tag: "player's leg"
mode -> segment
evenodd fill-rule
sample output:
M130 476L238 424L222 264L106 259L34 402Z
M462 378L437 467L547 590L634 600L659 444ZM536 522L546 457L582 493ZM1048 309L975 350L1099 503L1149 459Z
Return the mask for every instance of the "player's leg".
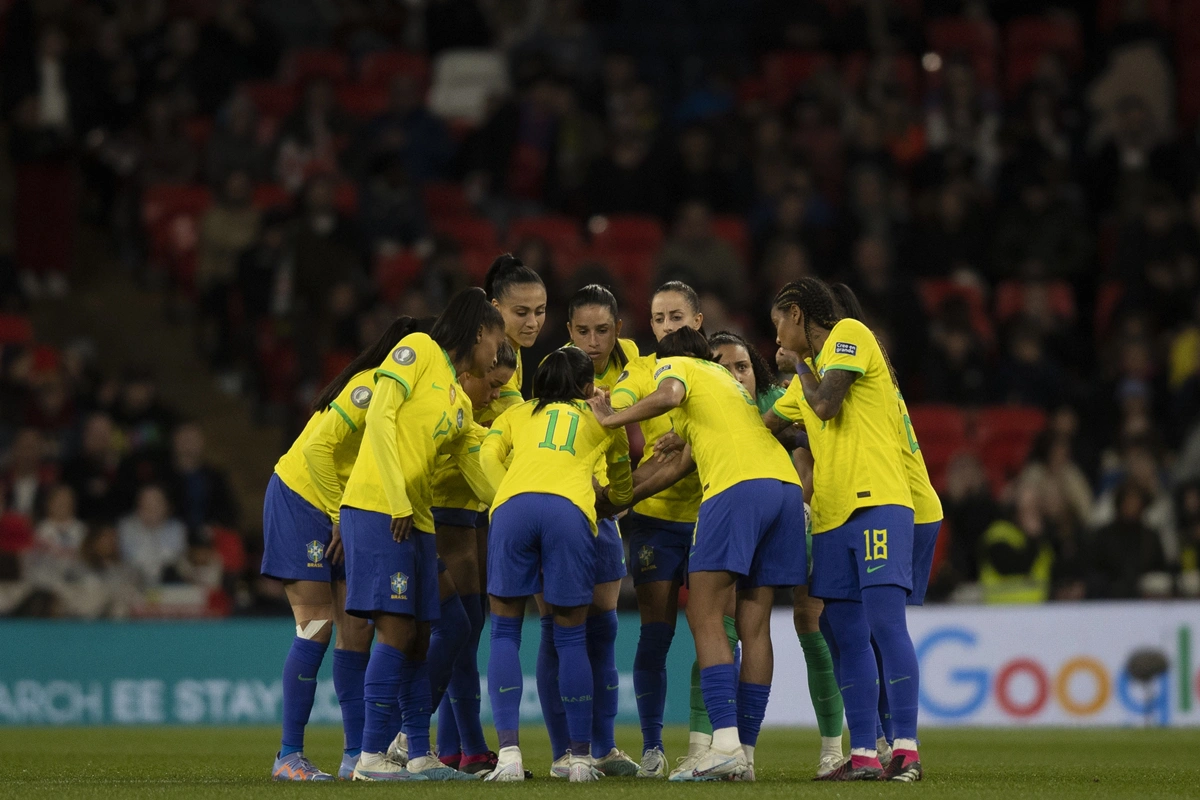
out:
M345 613L346 583L344 577L332 581L333 609L336 635L333 668L333 681L341 710L344 733L343 759L338 772L339 779L347 780L351 779L360 754L364 717L364 680L374 628L367 620Z
M540 622L539 633L539 643L535 671L535 677L539 701L550 742L552 762L551 777L567 778L567 758L569 735L558 680L560 662L554 639L554 626L552 609L539 592L534 596Z
M304 735L315 698L318 671L332 637L333 627L333 608L329 584L316 581L287 581L284 586L296 624L296 633L284 664L282 679L283 728L280 749L273 770L275 780L330 780L304 757Z
M519 739L520 708L524 682L520 662L521 631L526 601L525 597L505 597L492 595L490 599L491 615L491 633L489 659L487 669L489 694L494 722L499 742L499 764L484 780L499 782L523 781L525 777Z
M633 679L635 695L643 737L643 754L637 777L652 778L666 777L667 765L662 736L667 684L666 660L674 636L678 610L679 583L674 580L662 580L637 584L636 589L641 625L637 650L633 667Z
M451 678L454 665L470 639L470 622L452 577L439 558L439 578L440 617L432 623L430 646L428 657L432 708L438 709L446 695ZM443 753L439 750L438 755L443 764L458 769L462 756L456 750Z
M624 547L616 521L609 519L597 520L597 532L593 540L595 552L595 586L587 618L587 643L594 683L591 746L597 769L608 776L633 776L638 770L638 763L615 746L615 722L619 699L619 676L615 659L615 646L618 628L618 620L616 610L621 581L626 575Z
M774 590L774 586L761 586L739 591L736 616L742 655L737 697L738 719L738 735L747 763L747 770L739 779L754 781L754 753L769 698L773 673L773 649L770 637L770 621Z
M820 629L820 620L824 607L822 601L809 595L807 586L798 586L793 590L794 612L794 624L805 658L809 692L817 719L821 742L818 775L825 774L839 767L844 759L842 748L844 707L829 645Z
M711 747L713 729L707 713L700 681L700 670L698 661L693 663L690 690L689 747L687 757L679 763L673 773L682 773L689 770L696 759L703 755ZM741 654L736 627L736 592L731 588L724 607L723 624L735 667L740 671Z

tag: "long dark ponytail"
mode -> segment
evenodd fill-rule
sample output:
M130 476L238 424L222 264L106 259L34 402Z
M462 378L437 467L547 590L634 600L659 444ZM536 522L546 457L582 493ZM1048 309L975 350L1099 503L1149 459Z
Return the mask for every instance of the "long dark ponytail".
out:
M434 322L429 334L450 356L452 361L457 363L469 358L481 329L503 330L504 324L501 314L488 300L483 289L472 287L460 291L451 298L442 314Z
M488 300L502 300L512 286L519 284L533 284L544 285L542 278L532 269L527 266L518 258L510 253L505 253L496 258L486 273L483 288Z
M591 306L603 307L611 312L615 324L620 320L616 296L607 288L598 284L588 284L576 291L569 300L567 311L568 321L572 320L575 312L580 308ZM617 340L610 358L615 358L620 369L624 369L629 361Z
M354 358L312 401L310 409L314 412L323 411L334 401L356 373L380 365L401 339L415 332L429 332L434 322L434 318L415 319L407 316L402 316L395 319L378 339Z
M779 385L775 371L771 369L759 350L741 336L735 333L727 331L720 331L711 335L708 340L710 345L714 351L719 347L725 345L742 346L748 354L755 380L757 394L762 395L769 389Z
M804 315L804 331L809 350L815 356L811 341L811 326L814 324L829 331L841 319L833 293L827 284L818 278L807 276L798 280L787 283L774 298L773 307L780 310L785 311L795 304Z
M541 364L535 374L533 384L533 394L538 399L532 413L539 411L550 403L567 402L586 399L584 392L586 386L594 380L594 369L591 359L580 349L573 347L564 347L550 353Z
M713 361L712 349L707 338L699 331L686 326L666 335L657 343L656 352L656 357L660 359L669 357L684 356Z
M830 289L840 309L843 317L852 319L865 323L865 312L859 300L853 290L844 283L837 283L832 285ZM899 389L898 377L887 352L877 334L872 330L884 359L894 386Z

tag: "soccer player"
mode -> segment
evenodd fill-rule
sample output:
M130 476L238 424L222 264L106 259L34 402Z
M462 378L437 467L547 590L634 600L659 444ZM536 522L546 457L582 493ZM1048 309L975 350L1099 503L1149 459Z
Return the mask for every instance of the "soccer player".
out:
M474 430L470 400L456 378L464 372L482 378L493 365L504 336L503 319L479 289L467 289L454 296L428 333L407 335L376 370L375 395L367 412L365 436L343 496L341 518L346 556L347 612L374 620L377 640L367 666L364 689L366 713L361 756L353 776L356 780L458 779L472 777L445 766L430 752L429 733L431 698L428 662L430 624L440 613L439 578L432 512L431 482L439 451L460 453L463 472L471 481L479 460L468 452ZM387 757L390 718L400 692L410 757L406 767ZM474 474L477 491L486 498L491 490L480 474Z
M764 419L770 429L779 431L797 421L804 422L814 460L813 493L813 577L810 593L825 600L825 611L840 659L840 683L851 735L851 759L823 780L878 780L883 774L876 743L879 681L887 681L900 770L917 761L916 739L918 674L915 653L905 620L905 602L912 589L913 505L896 431L896 388L889 364L874 335L861 322L840 317L832 291L820 279L806 278L787 284L776 296L771 313L779 345L800 355L797 378ZM873 637L882 657L883 673L879 672L872 648Z
M686 572L687 554L700 505L701 489L698 477L693 470L672 486L637 503L620 524L628 539L641 623L633 674L635 694L643 736L643 757L636 776L644 778L666 778L667 761L663 745L662 734L667 685L666 660L674 636L678 612L678 593ZM698 330L704 322L697 295L691 287L677 280L660 285L651 300L651 327L657 341L684 326ZM609 396L613 408L621 411L654 392L655 354L630 359ZM699 687L699 669L694 667L689 756L699 756L711 742L711 731ZM639 422L644 443L642 462L649 462L658 439L673 429L670 414ZM734 649L737 641L732 618L726 619Z
M304 733L315 697L316 676L335 629L334 684L342 710L344 730L344 754L338 777L348 779L354 768L361 744L363 709L363 679L372 633L369 623L344 613L345 569L338 521L341 497L362 440L366 413L372 398L374 368L404 336L417 330L419 323L407 316L396 319L376 342L357 356L312 402L313 413L300 435L277 463L264 499L264 552L261 573L282 580L296 623L296 633L283 670L283 737L272 772L274 780L332 780L303 755Z
M594 393L593 364L582 350L565 347L549 355L539 367L534 380L535 399L511 409L496 420L483 445L481 457L490 480L498 486L491 514L488 585L492 613L491 650L488 668L489 690L500 746L498 766L485 780L509 782L525 780L519 741L519 713L523 682L519 657L522 624L527 597L540 593L553 610L554 637L559 665L558 682L568 727L568 778L572 783L597 780L591 753L594 685L587 638L587 618L593 595L597 560L594 477L597 463L605 462L610 494L618 503L631 497L632 487L627 438L623 430L609 431L601 427L584 401Z
M501 312L507 340L516 353L517 366L511 378L502 389L499 397L490 404L490 418L495 419L506 409L523 401L521 394L524 378L521 348L532 346L540 333L545 322L547 299L546 287L539 275L512 254L503 254L496 259L487 272L483 288L489 301ZM481 542L481 549L486 550L486 542Z
M842 728L843 706L830 649L818 625L823 606L821 600L809 596L807 585L794 588L794 624L805 657L810 695L816 713L822 746L817 775L831 772L842 764ZM726 367L756 401L760 414L766 414L785 391L761 354L741 336L727 332L718 332L709 338L717 361ZM811 481L811 465L805 465L803 459L811 459L806 449L798 448L795 454L801 481L807 490ZM806 523L806 548L811 565L811 534Z
M789 456L762 424L755 402L726 369L712 362L710 345L700 332L685 327L663 338L657 346L656 391L624 411L614 413L603 398L590 400L603 426L612 428L673 412L676 429L689 446L684 457L694 459L704 492L689 556L689 622L696 644L705 704L714 730L711 748L686 772L671 775L676 781L708 781L730 777L752 780L754 751L769 695L774 662L769 627L774 588L798 586L806 581L806 559L802 539L795 530L805 517L802 490ZM728 594L737 587L737 630L743 649L740 682L723 623Z
M597 521L595 578L597 582L587 620L587 637L594 684L591 746L595 769L608 776L630 776L637 773L639 765L615 745L615 726L619 697L619 680L615 657L615 646L618 628L617 605L621 581L626 573L624 546L615 519L603 518ZM567 324L571 345L583 351L593 363L595 388L609 394L631 360L640 357L634 341L620 338L621 323L616 298L609 290L594 283L577 290L568 301ZM569 770L568 739L565 713L558 686L559 663L554 644L553 618L550 607L539 597L538 607L541 618L541 635L537 665L537 685L544 718L550 735L553 759L551 777L566 778ZM602 487L608 482L605 472L598 463L596 479Z
M494 768L497 756L488 750L480 718L480 678L478 668L478 648L486 611L486 599L483 593L483 563L487 553L480 554L479 540L485 540L487 528L486 508L448 455L439 464L434 475L432 494L437 550L460 597L468 622L460 633L465 639L449 674L443 702L438 706L438 753L444 764L471 774L481 774ZM507 341L499 347L496 364L482 380L467 373L459 377L460 384L472 402L476 423L491 425L492 402L497 400L516 370L517 356L511 345Z

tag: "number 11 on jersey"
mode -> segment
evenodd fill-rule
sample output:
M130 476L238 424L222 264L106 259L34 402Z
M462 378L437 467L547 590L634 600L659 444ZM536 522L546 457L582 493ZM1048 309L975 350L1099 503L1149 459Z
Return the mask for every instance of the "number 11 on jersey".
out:
M554 440L560 414L560 409L552 409L547 412L549 419L544 440L537 447L567 452L572 455L577 455L574 448L580 417L578 413L568 410L566 414L570 421L565 443L556 447Z

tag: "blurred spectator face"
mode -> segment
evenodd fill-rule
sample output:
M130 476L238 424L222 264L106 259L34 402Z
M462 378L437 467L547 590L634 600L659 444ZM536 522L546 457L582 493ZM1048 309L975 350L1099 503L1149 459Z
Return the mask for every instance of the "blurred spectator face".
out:
M108 455L113 447L113 423L107 414L97 413L90 416L85 425L82 436L82 449L84 453L94 457L100 457Z
M604 63L604 82L610 91L627 89L637 82L637 67L635 58L629 54L619 53L612 53L606 56Z
M316 177L310 183L305 194L305 206L311 214L324 214L333 213L335 209L335 196L333 183L327 177Z
M1050 198L1048 188L1041 180L1028 182L1022 190L1021 199L1026 210L1032 214L1038 214L1042 212L1048 207Z
M197 424L186 424L180 426L174 434L172 444L173 453L176 464L193 468L197 467L203 463L205 447L205 441L203 432Z
M759 153L777 152L783 145L785 130L783 123L779 118L773 115L768 115L759 121L755 134L755 144Z
M1044 520L1042 513L1043 502L1041 488L1033 486L1026 485L1017 487L1015 501L1015 513L1017 525L1031 538L1040 537L1043 532Z
M966 207L961 193L956 187L947 186L940 192L938 210L940 219L946 228L954 228L963 221L966 215Z
M855 204L860 211L869 211L881 208L884 204L886 198L883 177L875 169L862 169L856 175L854 181L854 194Z
M1041 339L1035 331L1026 328L1013 335L1009 350L1010 355L1015 361L1026 364L1035 364L1041 361L1043 352Z
M988 492L987 476L982 463L977 456L971 453L962 453L952 458L948 465L946 482L947 494L952 501L961 501L973 494Z
M249 175L243 171L238 170L231 173L226 180L225 187L225 199L227 204L234 207L246 207L251 204L253 188Z
M357 308L357 295L353 284L344 282L334 285L329 298L329 305L331 313L336 317L344 317L354 313Z
M94 567L99 567L119 561L119 539L117 529L109 524L90 531L81 548L85 560Z
M690 202L683 205L676 223L675 234L678 239L687 243L701 243L710 239L712 234L711 223L711 215L707 206L700 202Z
M681 156L685 169L692 172L701 172L706 171L711 167L712 145L712 140L708 132L700 128L692 128L685 132L682 137L679 145Z
M812 274L806 251L799 243L792 241L781 241L772 246L767 257L766 274L771 286L782 286L787 283Z
M253 102L248 95L238 92L231 101L228 110L228 124L230 132L239 137L246 138L252 137L255 133L256 111Z
M800 192L788 189L781 197L776 212L776 223L782 230L792 232L799 231L802 227L807 211L807 205L803 196Z
M1079 424L1079 417L1076 411L1068 406L1063 406L1054 411L1048 423L1048 427L1056 436L1066 440L1073 438L1077 433Z
M883 148L883 130L880 117L872 112L866 112L859 117L856 132L856 143L859 150L868 153L878 151Z
M188 59L195 55L198 48L198 32L195 22L187 17L179 17L172 22L168 35L168 45L172 54L179 59Z
M1147 506L1147 499L1139 487L1131 483L1126 483L1118 490L1117 503L1117 516L1120 521L1128 524L1139 523Z
M643 162L648 154L648 149L641 136L629 135L617 137L612 146L611 157L615 165L622 169L631 170L638 168Z
M1148 448L1134 445L1125 452L1124 464L1128 482L1147 492L1156 493L1159 485L1158 464L1153 454Z
M305 108L310 115L323 116L333 108L334 100L334 92L332 84L326 79L315 79L306 86L305 97Z
M69 522L75 518L76 504L73 490L69 486L57 485L51 491L47 499L46 510L47 518L58 523Z
M1128 147L1142 146L1148 143L1152 130L1152 121L1150 112L1144 100L1140 97L1131 95L1124 98L1117 104L1115 124L1115 135L1119 142Z
M41 463L43 448L41 435L34 429L27 428L19 431L16 436L11 447L10 456L10 467L15 474L23 474L36 471Z
M545 278L551 270L552 264L551 251L547 242L542 237L527 237L520 242L514 254L529 268Z
M401 115L407 115L421 106L421 99L417 82L411 75L399 74L392 79L389 90L389 104L392 112Z
M970 105L973 101L975 93L974 75L970 65L960 61L953 61L948 64L944 72L944 77L946 93L951 105L962 106Z
M879 289L884 288L889 280L890 266L889 254L886 246L881 240L874 238L865 238L857 243L855 249L855 267L857 272L868 287Z
M136 516L140 523L148 528L157 528L164 524L169 518L169 505L165 493L158 486L146 486L141 489L138 495L135 511Z
M1120 357L1120 364L1121 376L1146 379L1153 375L1154 367L1153 358L1149 343L1141 339L1122 342Z
M67 47L67 38L60 28L50 26L43 31L39 41L39 54L42 60L51 61L57 61L65 54Z
M126 383L123 394L123 405L126 410L135 414L147 410L153 406L156 396L156 386L152 379L144 377L136 377Z

